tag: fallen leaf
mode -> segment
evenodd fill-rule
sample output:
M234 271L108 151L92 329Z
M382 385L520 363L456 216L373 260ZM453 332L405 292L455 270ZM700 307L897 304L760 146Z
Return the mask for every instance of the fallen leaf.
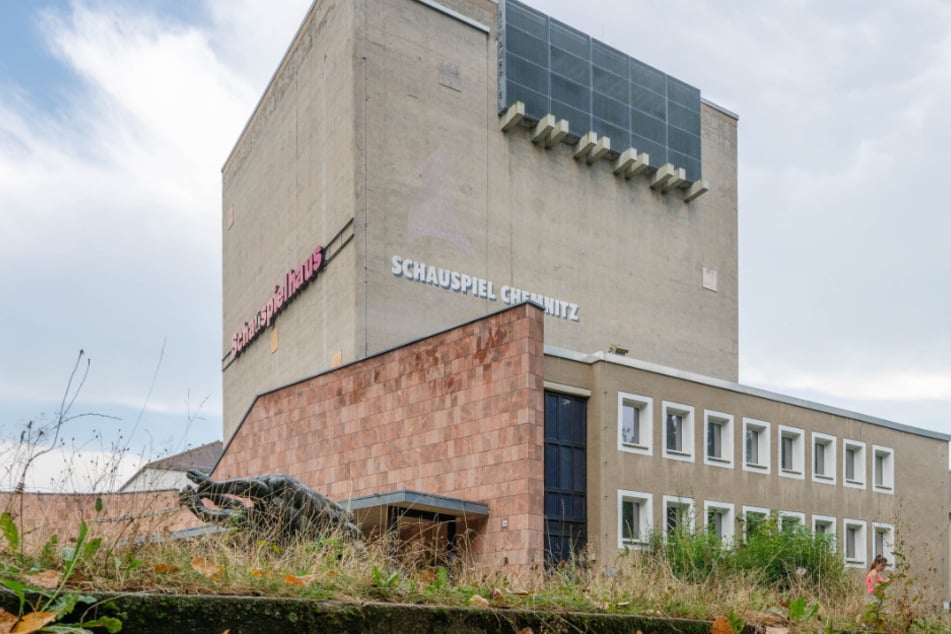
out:
M263 569L257 568L252 568L250 571L250 575L257 578L265 577L265 573Z
M59 587L61 579L61 576L59 572L55 570L47 570L42 572L24 576L28 584L45 589L55 589Z
M534 634L532 628L528 627L526 627L519 630L520 631L516 634Z
M202 557L196 557L191 560L191 565L194 570L200 574L209 578L214 578L220 575L223 570L223 566L214 563Z
M11 634L28 634L41 630L48 624L56 620L57 616L55 612L35 612L24 615L11 631Z
M1 608L0 609L0 634L9 634L15 624L18 620L17 616Z
M289 574L284 577L284 583L292 586L303 587L308 585L318 578L319 575L315 574L299 576Z
M492 598L497 600L502 598L503 596L503 591L499 588L493 588L491 594Z
M722 616L718 616L714 621L711 630L711 634L735 634L728 620Z
M468 603L472 606L482 608L488 608L490 604L488 600L480 595L476 594L470 598Z
M420 583L424 584L429 585L433 584L437 578L437 574L435 570L429 569L425 569L417 571L417 577Z
M177 572L179 570L178 566L173 565L165 563L158 563L153 567L153 571L160 574Z

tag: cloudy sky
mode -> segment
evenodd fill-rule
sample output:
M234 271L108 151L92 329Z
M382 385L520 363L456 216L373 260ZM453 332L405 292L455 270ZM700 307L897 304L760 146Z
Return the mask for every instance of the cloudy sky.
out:
M49 423L57 411L80 348L92 363L72 413L106 414L72 419L65 430L68 446L95 453L125 448L135 456L159 455L221 438L220 332L220 168L307 9L310 0L94 0L35 0L0 4L0 294L6 307L0 357L0 438L15 439L28 419ZM529 0L529 4L701 89L704 97L740 115L740 382L951 434L951 255L945 245L951 224L943 184L951 153L951 5L941 0L870 3L864 0L699 1L695 0Z

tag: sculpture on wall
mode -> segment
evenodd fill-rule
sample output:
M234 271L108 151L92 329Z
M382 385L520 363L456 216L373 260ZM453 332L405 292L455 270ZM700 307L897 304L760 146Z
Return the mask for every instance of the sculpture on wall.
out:
M180 502L201 520L212 523L223 524L244 530L255 536L278 541L300 538L316 540L337 532L351 540L360 541L364 539L362 531L356 526L353 513L292 477L284 474L273 474L214 482L208 474L192 469L187 472L187 478L198 486L182 488L179 496ZM219 508L207 508L203 502L205 498ZM250 501L249 505L236 498L244 498Z

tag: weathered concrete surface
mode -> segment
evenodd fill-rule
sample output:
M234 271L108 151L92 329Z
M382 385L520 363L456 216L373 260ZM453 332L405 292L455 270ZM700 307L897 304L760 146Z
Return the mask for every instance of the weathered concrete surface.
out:
M460 608L380 603L345 603L276 598L192 595L127 594L98 596L104 603L88 613L86 619L104 615L116 616L123 621L122 632L153 634L202 634L228 632L232 634L270 634L274 632L384 634L411 632L415 634L513 634L530 627L534 634L559 632L613 634L707 633L711 631L711 622L674 619L658 619L630 616L521 610ZM13 594L0 591L0 607L15 612L19 601ZM74 615L81 615L84 607L78 606Z

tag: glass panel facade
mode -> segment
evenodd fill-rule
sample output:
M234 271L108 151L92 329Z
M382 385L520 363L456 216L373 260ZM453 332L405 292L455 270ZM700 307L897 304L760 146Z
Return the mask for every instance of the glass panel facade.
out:
M516 101L524 101L528 118L539 119L549 113L568 120L571 132L579 136L590 130L611 138L612 150L619 152L631 146L650 155L650 165L657 167L669 162L686 170L687 178L692 181L701 178L700 110L701 96L698 90L516 0L501 0L499 14L499 110Z

